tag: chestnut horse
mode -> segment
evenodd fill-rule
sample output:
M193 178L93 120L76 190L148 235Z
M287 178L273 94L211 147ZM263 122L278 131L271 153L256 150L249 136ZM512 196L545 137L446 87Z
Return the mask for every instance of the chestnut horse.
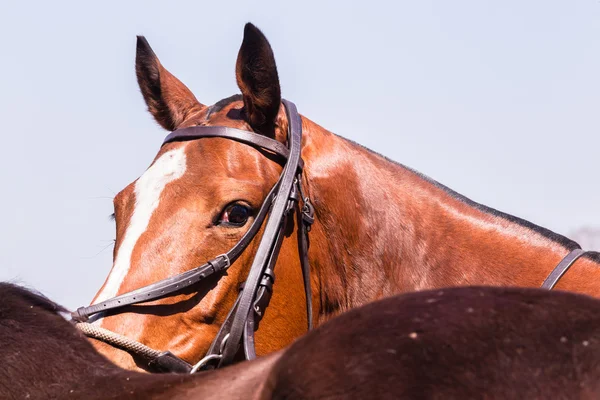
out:
M313 312L316 326L349 309L402 292L461 285L540 286L551 271L578 244L566 238L534 224L475 203L427 177L337 135L302 116L302 150L304 188L315 209L308 256L310 262ZM170 142L162 146L150 168L115 197L116 238L113 268L92 303L97 303L189 270L229 250L248 229L271 188L280 176L282 165L264 152L242 143L220 137ZM136 75L149 110L158 123L168 131L197 126L222 126L254 132L287 144L288 120L283 106L273 51L261 31L248 23L236 63L236 77L241 93L208 106L200 103L188 88L164 68L144 38L137 38ZM227 316L247 275L259 242L256 238L225 274L214 275L194 288L144 305L130 306L127 313L108 314L96 321L98 325L160 350L169 350L191 363L203 357ZM263 355L284 347L306 332L305 298L298 246L299 221L291 219L276 263L277 277L269 307L256 333L256 354ZM558 283L558 287L596 296L600 295L600 254L588 253L578 259ZM124 352L98 342L98 349L120 366L136 369L135 360Z
M286 349L255 360L196 375L172 374L151 375L121 369L102 357L76 329L59 315L61 308L47 299L18 287L0 282L0 399L289 399L480 399L598 399L600 395L600 300L567 292L520 288L468 287L410 293L392 297L354 309L324 324Z

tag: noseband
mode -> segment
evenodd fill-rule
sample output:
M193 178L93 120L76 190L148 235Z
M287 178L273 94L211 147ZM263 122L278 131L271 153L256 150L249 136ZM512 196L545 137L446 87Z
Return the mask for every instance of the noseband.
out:
M197 126L175 130L168 135L163 144L212 137L226 138L246 144L280 157L286 161L280 178L269 192L249 229L229 251L191 270L87 307L81 307L73 313L73 319L86 335L105 341L114 346L122 348L148 360L148 365L162 372L195 372L200 369L217 368L231 364L241 345L246 359L250 360L256 357L254 345L254 332L270 300L275 279L274 270L283 239L288 217L295 211L298 216L299 226L298 243L305 290L308 329L312 329L312 299L308 258L308 233L314 220L314 209L309 199L304 193L302 186L302 171L301 148L302 130L301 119L294 104L282 99L288 121L288 146L269 138L252 132L226 127L211 127ZM226 271L239 257L259 231L266 218L266 225L248 275L233 306L212 343L206 356L193 366L170 352L159 352L125 337L87 323L89 317L102 312L120 313L125 312L124 307L174 295L212 275ZM303 203L301 209L299 203L300 197Z

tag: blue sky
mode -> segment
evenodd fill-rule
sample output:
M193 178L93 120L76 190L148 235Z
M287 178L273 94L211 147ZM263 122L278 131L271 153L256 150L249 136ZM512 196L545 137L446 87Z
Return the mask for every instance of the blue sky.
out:
M267 35L275 52L284 97L295 102L303 114L323 126L428 175L472 199L566 234L581 226L600 226L600 187L598 183L600 136L600 1L457 1L323 2L165 2L139 1L117 2L3 2L0 6L0 114L4 136L0 166L2 223L0 229L0 279L27 283L70 307L89 302L111 268L114 226L107 216L112 212L112 197L145 170L156 153L165 134L146 112L134 75L135 34L145 35L165 66L191 88L202 103L211 104L236 92L234 66L245 22L252 21Z

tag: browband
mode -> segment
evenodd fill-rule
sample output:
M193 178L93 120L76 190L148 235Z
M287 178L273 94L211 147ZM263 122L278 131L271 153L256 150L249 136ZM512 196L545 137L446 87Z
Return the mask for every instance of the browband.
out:
M193 127L182 128L172 132L163 140L163 145L171 142L192 140L196 139L209 137L222 138L226 138L246 144L252 147L259 147L274 153L288 160L290 151L285 145L278 141L256 133L229 127L215 126L191 126ZM304 166L301 158L298 163L300 170Z

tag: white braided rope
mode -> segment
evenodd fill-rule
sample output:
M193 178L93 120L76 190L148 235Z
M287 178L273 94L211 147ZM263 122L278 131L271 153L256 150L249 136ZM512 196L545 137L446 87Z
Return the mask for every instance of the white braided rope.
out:
M81 332L87 336L104 342L114 346L136 354L141 355L149 359L153 359L159 356L162 353L143 344L116 333L89 323L84 322L80 322L75 324L75 325Z

